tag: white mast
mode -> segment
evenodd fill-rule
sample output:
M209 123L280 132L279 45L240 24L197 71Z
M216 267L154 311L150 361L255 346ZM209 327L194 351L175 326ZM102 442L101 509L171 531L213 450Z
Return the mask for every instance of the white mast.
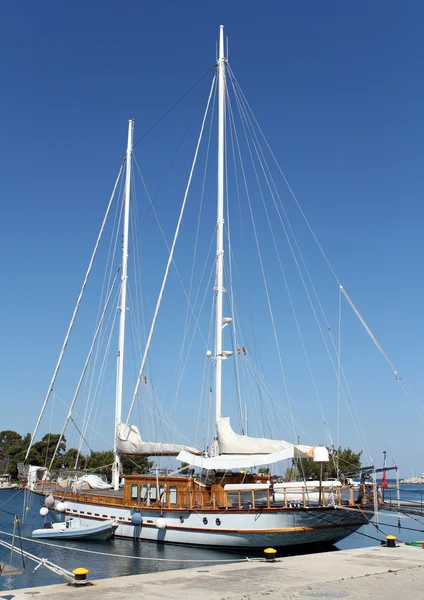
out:
M125 343L125 327L127 307L126 303L127 291L127 281L128 243L129 221L130 201L131 167L133 144L133 137L134 121L129 119L128 132L128 138L126 156L126 172L124 206L123 232L122 245L122 272L121 276L120 313L117 364L116 389L115 422L114 447L114 462L112 470L112 484L115 490L119 490L120 462L120 458L117 446L117 438L118 426L121 422L122 418L123 380L124 355Z
M224 159L225 146L224 148L225 136L225 64L226 60L224 56L224 26L220 26L219 50L217 66L218 66L218 162L217 185L217 219L216 284L215 288L216 298L215 331L215 400L216 422L221 417L222 407L222 364L223 354L222 350L223 308L223 274L224 252Z

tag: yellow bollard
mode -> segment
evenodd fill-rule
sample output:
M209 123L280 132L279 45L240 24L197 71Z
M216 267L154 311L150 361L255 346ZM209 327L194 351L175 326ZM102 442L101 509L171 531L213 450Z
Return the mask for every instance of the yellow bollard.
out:
M271 548L268 548L264 550L265 557L267 561L274 561L276 556L277 551L275 549Z
M87 581L87 576L89 572L89 570L85 568L78 568L73 570L73 574L75 578L75 579L74 585L86 585L90 582Z

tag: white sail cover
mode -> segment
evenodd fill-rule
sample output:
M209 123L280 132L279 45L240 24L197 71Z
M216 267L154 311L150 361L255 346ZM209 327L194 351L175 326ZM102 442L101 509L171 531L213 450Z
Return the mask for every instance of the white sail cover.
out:
M184 462L192 466L208 470L228 470L254 467L266 464L272 464L284 460L292 458L304 458L312 455L313 447L307 446L296 446L290 444L288 448L275 452L267 454L235 455L222 455L214 457L206 457L192 454L185 450L180 452L177 457L177 460Z
M177 456L182 450L186 450L192 453L199 453L196 449L188 447L184 445L172 443L154 442L147 442L143 441L136 426L122 423L118 424L117 439L117 448L120 453L130 455L161 456L159 455Z
M219 451L220 454L251 455L262 454L271 454L295 447L291 443L281 440L275 440L264 438L258 438L237 434L232 430L229 417L221 417L216 422ZM309 455L313 447L303 446L306 450L304 453ZM302 449L302 446L297 447ZM290 455L285 458L290 458ZM261 464L266 464L267 462Z

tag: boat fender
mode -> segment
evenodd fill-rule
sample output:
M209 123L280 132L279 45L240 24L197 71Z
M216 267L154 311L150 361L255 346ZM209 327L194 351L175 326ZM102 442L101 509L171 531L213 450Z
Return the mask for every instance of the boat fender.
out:
M42 508L41 506L40 512L39 510L40 515L44 517L45 516L49 513L49 509L45 506L43 506Z
M61 501L56 504L55 509L59 512L65 512L65 511L67 507L65 502Z
M156 521L156 527L159 529L165 529L167 525L167 522L165 518L163 517L158 517Z
M143 520L142 519L142 515L139 513L137 512L133 514L131 518L132 525L137 526L143 525L142 524Z
M53 495L48 495L50 496L47 496L44 502L44 504L47 508L51 508L53 507L55 503L55 499L54 499Z

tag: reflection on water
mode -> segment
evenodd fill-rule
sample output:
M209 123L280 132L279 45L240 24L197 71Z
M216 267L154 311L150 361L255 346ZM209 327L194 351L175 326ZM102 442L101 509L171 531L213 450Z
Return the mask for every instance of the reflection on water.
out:
M122 539L113 539L106 542L79 542L58 540L56 545L22 540L23 549L41 558L45 558L70 571L78 567L85 567L91 571L89 577L93 579L195 567L205 567L209 565L246 558L246 552L226 551ZM335 546L313 548L314 551L330 551L376 545L388 534L396 535L399 540L406 541L418 540L424 537L424 518L415 517L419 522L403 517L398 521L398 516L388 512L379 512L380 532L372 525L367 525ZM30 538L32 530L42 526L43 519L39 514L40 505L32 495L26 500L30 502L29 511L24 511L24 491L0 491L0 509L15 513L20 517L22 536ZM65 582L62 578L43 567L33 572L36 564L25 559L25 574L11 577L0 577L0 590L10 590L18 588L48 585ZM0 511L0 531L13 533L13 516ZM419 498L424 491L424 486L414 486L415 490L408 486L402 486L404 498L411 499ZM0 560L9 564L10 552L0 546ZM296 554L311 553L311 547L297 549ZM21 567L21 558L15 555L13 564L17 567ZM249 557L262 556L262 552L249 552ZM293 554L293 550L288 551L280 550L278 555ZM0 538L10 542L12 538L1 535ZM411 531L403 528L408 527L419 531ZM22 519L23 510L27 516Z

